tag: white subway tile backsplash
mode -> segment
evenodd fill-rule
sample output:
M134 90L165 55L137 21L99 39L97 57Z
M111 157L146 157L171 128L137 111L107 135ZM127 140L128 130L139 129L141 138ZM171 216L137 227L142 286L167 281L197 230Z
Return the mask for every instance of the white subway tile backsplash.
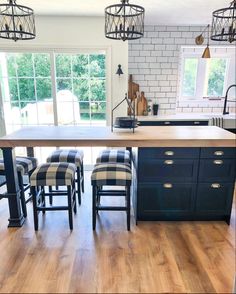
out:
M138 82L140 86L140 91L144 91L146 98L157 102L160 106L159 114L170 114L176 112L205 112L203 113L211 112L222 113L223 105L223 101L212 101L206 100L201 102L197 101L178 101L178 78L180 62L180 49L182 45L195 45L195 37L201 33L205 26L177 26L149 25L145 27L145 33L143 38L129 42L128 46L129 50L129 74L133 74L133 80ZM230 113L235 112L235 107L230 107ZM218 44L214 41L214 45Z

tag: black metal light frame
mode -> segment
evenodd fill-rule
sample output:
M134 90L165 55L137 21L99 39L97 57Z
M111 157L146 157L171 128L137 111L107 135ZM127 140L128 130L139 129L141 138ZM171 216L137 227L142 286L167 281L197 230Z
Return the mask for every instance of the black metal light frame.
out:
M133 40L138 39L142 37L144 33L144 19L145 9L139 5L129 4L129 0L121 0L121 4L111 5L105 8L105 36L110 39L119 40Z
M236 0L235 0L231 2L229 7L220 9L217 10L212 13L212 23L211 36L211 40L218 41L228 41L231 43L236 40Z
M27 40L34 39L36 35L35 27L34 10L26 6L16 4L16 0L8 0L9 3L4 4L0 4L0 38L7 39L11 39L15 41L20 40Z

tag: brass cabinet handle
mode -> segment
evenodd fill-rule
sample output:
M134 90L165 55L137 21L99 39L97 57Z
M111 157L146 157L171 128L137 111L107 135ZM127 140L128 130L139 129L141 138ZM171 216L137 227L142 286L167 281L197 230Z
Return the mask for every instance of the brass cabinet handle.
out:
M164 186L162 187L169 189L173 187L174 186L170 183L166 183L162 185Z
M218 189L222 186L218 183L213 183L212 185L211 183L211 187L215 189Z
M214 155L219 156L225 155L224 154L224 152L222 151L216 151L215 150Z
M169 156L173 156L174 154L174 152L172 151L167 151L166 150L165 155Z
M218 165L222 165L223 163L223 161L221 160L214 160L214 162L213 160L214 164Z
M196 125L199 125L201 123L198 121L194 121L195 126Z
M164 122L165 125L169 125L171 123L167 121Z
M167 165L171 165L175 162L172 160L166 160L163 162Z

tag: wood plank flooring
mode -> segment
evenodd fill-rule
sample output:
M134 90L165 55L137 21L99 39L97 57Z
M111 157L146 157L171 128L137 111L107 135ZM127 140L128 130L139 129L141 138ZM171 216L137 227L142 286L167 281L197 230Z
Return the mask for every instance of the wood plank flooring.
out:
M81 206L74 218L74 229L71 233L69 229L67 212L47 212L44 216L40 215L39 230L36 234L33 227L32 206L28 204L28 217L25 224L22 228L7 228L8 209L6 200L0 200L0 293L61 293L65 292L76 293L231 293L235 271L235 200L230 227L224 222L140 222L136 227L133 219L131 232L126 232L126 220L124 212L99 212L96 232L92 231L91 216L91 202L90 173L86 172L87 180ZM115 203L119 203L119 199L114 199Z

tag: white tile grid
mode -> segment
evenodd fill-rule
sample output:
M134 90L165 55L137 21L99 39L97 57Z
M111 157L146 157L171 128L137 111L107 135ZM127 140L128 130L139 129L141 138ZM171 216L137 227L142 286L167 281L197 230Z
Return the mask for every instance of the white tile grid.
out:
M171 114L177 112L217 112L221 113L223 108L223 101L206 101L180 102L176 100L178 93L178 78L180 59L179 60L180 49L182 45L195 45L195 37L201 33L205 26L145 26L145 34L143 38L133 41L129 41L129 74L133 74L133 80L140 84L140 91L144 91L147 99L151 99L154 102L159 104L159 114ZM235 112L236 108L231 106L229 109L230 113ZM214 42L214 45L223 45L222 43Z

